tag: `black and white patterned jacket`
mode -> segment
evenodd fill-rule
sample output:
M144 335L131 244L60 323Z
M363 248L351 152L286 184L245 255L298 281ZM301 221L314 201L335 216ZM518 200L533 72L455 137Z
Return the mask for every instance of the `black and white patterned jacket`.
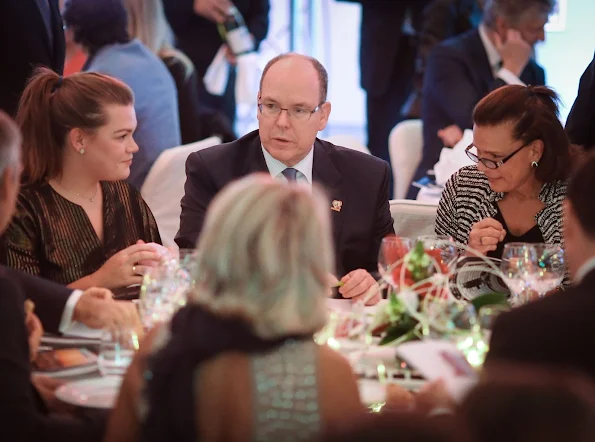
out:
M450 236L459 243L466 244L473 225L483 219L496 216L497 208L495 204L503 198L505 194L495 192L490 188L488 178L473 165L464 167L450 177L446 184L438 207L435 230L436 234ZM563 204L566 194L566 182L561 181L544 184L538 198L545 204L545 208L540 211L535 217L536 223L539 227L545 242L551 244L562 244L562 220Z

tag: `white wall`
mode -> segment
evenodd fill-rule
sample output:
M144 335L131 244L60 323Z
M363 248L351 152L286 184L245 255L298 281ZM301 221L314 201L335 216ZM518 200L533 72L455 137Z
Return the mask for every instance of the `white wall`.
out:
M567 19L564 31L547 33L545 42L538 46L537 53L538 62L546 69L546 83L556 90L560 96L564 105L561 111L561 118L564 122L576 97L580 78L585 69L593 58L595 47L595 0L567 0Z

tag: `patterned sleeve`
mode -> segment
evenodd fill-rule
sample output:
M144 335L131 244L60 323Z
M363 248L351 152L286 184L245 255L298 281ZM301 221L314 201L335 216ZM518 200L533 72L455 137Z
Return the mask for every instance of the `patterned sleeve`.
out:
M457 221L457 192L459 172L455 172L448 180L442 193L437 212L435 228L435 233L438 235L443 235L452 237L456 241L466 245L467 239L462 233Z
M149 207L144 200L138 191L137 196L139 200L139 203L143 217L143 224L146 238L145 242L151 242L156 243L162 245L162 241L159 233L158 226L154 217Z
M41 266L39 258L39 248L40 234L35 217L35 212L29 201L21 194L18 200L15 214L1 241L0 254L0 262L5 265L11 268L35 275L40 275L41 271Z

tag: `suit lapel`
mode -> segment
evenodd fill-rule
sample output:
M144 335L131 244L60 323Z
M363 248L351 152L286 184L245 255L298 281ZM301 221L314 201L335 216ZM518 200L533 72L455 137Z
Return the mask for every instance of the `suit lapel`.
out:
M262 148L260 138L257 130L245 136L254 138L249 143L246 154L245 161L243 165L243 169L239 175L240 176L247 175L251 173L260 172L270 173L269 172L264 156L262 152Z
M326 190L329 200L329 205L328 209L330 213L333 231L334 244L336 249L339 242L342 225L345 217L344 213L344 209L348 204L348 197L344 192L341 183L342 177L331 156L329 144L316 139L314 146L313 171L313 182L321 186ZM339 253L337 253L337 266L341 266L338 261ZM333 210L333 202L335 210Z
M474 30L472 35L469 40L469 53L473 62L472 67L477 70L486 89L489 90L494 80L494 75L485 48L483 44L478 30Z
M48 55L48 60L54 61L54 55L50 44L50 40L48 35L48 31L41 11L39 6L36 0L31 1L34 11L32 15L37 22L35 27L38 31L45 47ZM49 2L50 14L50 18L53 29L54 15L54 6L52 1Z
M51 31L53 34L53 47L50 47L48 38L47 45L54 68L58 74L62 75L63 71L65 55L65 47L64 28L61 14L58 1L56 0L49 0L51 15Z

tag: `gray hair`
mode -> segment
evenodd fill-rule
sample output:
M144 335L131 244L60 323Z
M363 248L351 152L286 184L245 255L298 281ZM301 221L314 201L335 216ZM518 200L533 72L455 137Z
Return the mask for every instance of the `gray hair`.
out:
M205 225L198 244L195 277L198 286L189 300L204 305L218 315L239 315L248 320L256 334L264 339L297 334L311 335L325 325L326 319L325 299L329 293L329 275L334 265L328 201L319 188L281 182L263 174L253 174L229 185L214 199L207 212Z
M16 123L4 112L0 109L0 177L8 167L12 167L18 164L20 157L20 148L22 141L22 137L19 129Z
M555 5L555 0L485 0L483 12L483 21L489 28L493 28L498 17L503 18L510 23L517 24L528 12L537 11L549 15L552 13Z
M316 59L306 55L294 53L284 53L272 58L266 65L263 70L260 81L259 90L262 91L263 81L266 74L271 67L277 62L290 57L300 57L309 61L310 61L317 72L319 78L320 94L320 103L326 102L328 93L328 73L322 64Z
M184 53L176 49L173 44L173 32L166 18L163 6L162 0L124 0L124 5L128 14L128 32L131 38L135 38L139 40L153 52L161 58L168 57L174 57L181 61L185 69L186 77L190 76L194 69L192 62Z

